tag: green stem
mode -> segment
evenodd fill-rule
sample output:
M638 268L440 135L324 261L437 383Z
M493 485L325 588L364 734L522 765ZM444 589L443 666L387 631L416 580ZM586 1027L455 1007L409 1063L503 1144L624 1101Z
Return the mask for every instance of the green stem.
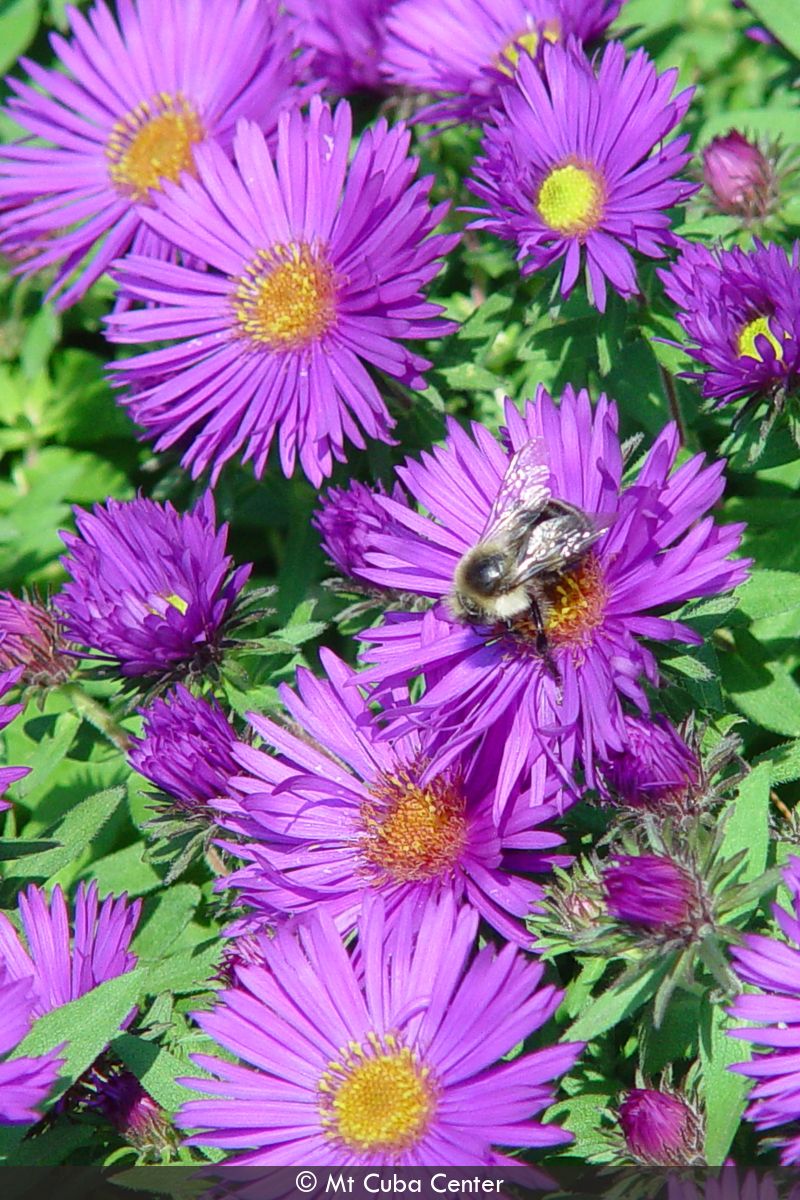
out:
M68 683L61 686L61 692L72 701L78 714L98 730L124 754L130 749L129 735L116 721L102 704L89 694L77 683Z

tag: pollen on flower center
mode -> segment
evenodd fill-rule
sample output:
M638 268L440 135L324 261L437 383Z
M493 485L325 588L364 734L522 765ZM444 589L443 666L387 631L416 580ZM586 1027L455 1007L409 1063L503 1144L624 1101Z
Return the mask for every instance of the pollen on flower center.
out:
M388 880L408 882L429 880L451 873L458 862L466 843L467 831L464 796L457 776L440 775L423 787L404 770L392 775L385 775L371 788L374 799L364 804L361 811L362 829L361 852L375 884Z
M606 192L604 180L599 171L591 163L572 161L552 169L540 184L536 198L535 206L543 222L551 229L566 236L583 237L598 226L603 216Z
M556 644L582 644L603 621L607 602L607 590L599 561L594 554L588 554L575 569L561 576L548 591L544 625L547 639Z
M394 1036L368 1033L364 1046L354 1041L340 1051L340 1059L330 1063L318 1083L322 1124L329 1137L340 1141L353 1152L398 1155L414 1146L426 1132L436 1107L435 1091L428 1068L422 1067L410 1049L400 1046Z
M758 316L746 324L740 331L737 337L737 352L739 357L750 357L763 362L762 356L756 344L756 338L760 335L766 338L774 350L777 361L783 360L783 347L770 328L769 319L765 316Z
M525 51L532 56L535 54L540 41L540 34L535 30L529 30L521 33L509 41L502 51L497 55L494 64L498 70L512 78L519 61L521 52ZM557 22L550 22L541 30L541 37L552 43L558 41L560 36L560 30Z
M332 326L336 318L337 287L334 270L324 253L306 243L291 243L260 251L236 281L233 303L239 330L252 341L275 350L301 348L321 338Z
M173 96L163 93L140 104L114 124L106 148L110 178L119 191L139 202L147 200L150 190L160 190L163 179L178 182L181 172L194 170L193 146L204 139L205 132L195 108L179 93Z

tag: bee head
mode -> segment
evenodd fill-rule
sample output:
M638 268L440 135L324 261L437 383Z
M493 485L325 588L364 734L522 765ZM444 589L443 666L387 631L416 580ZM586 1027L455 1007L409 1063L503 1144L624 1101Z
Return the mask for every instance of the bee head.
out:
M468 587L479 594L486 596L493 596L507 577L508 565L505 555L498 553L474 553L464 565L464 580Z

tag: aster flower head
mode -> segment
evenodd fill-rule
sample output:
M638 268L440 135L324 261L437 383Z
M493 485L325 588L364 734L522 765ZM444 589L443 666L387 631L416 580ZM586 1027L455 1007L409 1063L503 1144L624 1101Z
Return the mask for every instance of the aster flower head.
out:
M367 548L376 535L387 527L387 513L380 507L379 498L388 494L381 483L372 488L354 479L346 487L329 489L321 498L320 504L311 521L321 534L321 544L328 558L344 577L362 583L368 583L363 574L364 556ZM407 504L402 488L396 483L390 495L399 504Z
M219 659L225 633L235 612L236 601L250 573L250 565L233 569L232 559L226 554L227 524L217 528L213 498L209 490L189 513L179 514L169 503L161 504L141 497L129 502L108 501L89 512L75 509L78 534L61 533L69 553L61 561L71 578L53 602L63 617L64 635L124 677L170 677L204 672Z
M0 154L0 248L28 272L56 266L56 278L50 294L60 293L59 307L73 303L126 250L167 258L172 247L144 224L141 217L166 180L177 180L182 172L194 173L196 149L212 140L225 152L229 150L237 120L248 116L272 134L279 111L304 97L295 86L306 64L295 56L288 18L280 14L277 0L117 0L116 15L100 0L87 14L68 8L71 38L50 37L60 69L47 69L23 58L30 82L8 79L13 93L8 112L31 139L5 147Z
M800 1136L795 1128L800 1115L800 1099L796 1086L797 1049L800 1044L800 858L792 856L783 871L784 882L791 895L793 913L776 904L772 910L783 938L754 934L746 934L741 945L730 947L734 970L741 982L756 989L755 993L739 995L729 1010L731 1015L748 1024L746 1028L727 1028L729 1036L751 1042L756 1052L752 1061L737 1064L730 1069L754 1081L746 1116L761 1131L777 1130L782 1164L789 1165L800 1163Z
M8 809L11 805L2 797L10 785L29 774L30 768L26 766L6 766L0 765L0 811ZM0 672L0 699L20 681L23 674L23 667L19 666L7 671ZM16 703L11 705L0 704L0 731L5 727L17 716L23 711L23 704Z
M627 1092L619 1107L618 1117L628 1153L637 1161L647 1166L680 1166L705 1162L701 1157L703 1135L701 1118L683 1096L671 1091L652 1088L635 1088Z
M18 932L4 913L0 913L0 960L9 980L26 980L30 989L29 1015L34 1019L86 994L102 983L131 971L138 961L129 948L141 911L141 900L129 903L126 896L107 896L100 904L97 883L79 884L72 910L72 922L62 888L55 886L48 902L44 889L31 885L17 898L22 935Z
M678 308L677 317L688 339L682 347L702 368L685 374L702 385L702 394L720 407L740 398L776 400L797 389L800 370L800 242L794 242L790 256L777 244L766 245L755 238L752 250L711 248L697 243L687 245L672 268L659 272L667 294Z
M659 679L655 657L638 639L698 643L701 639L682 623L652 614L690 599L729 590L746 577L748 563L727 561L740 542L742 525L717 527L707 513L723 493L722 462L709 465L698 455L674 469L680 442L674 425L666 427L646 456L635 478L622 488L623 463L616 406L602 395L593 408L587 393L567 388L558 404L541 388L521 413L507 401L505 446L478 424L467 433L451 420L444 445L397 470L402 485L428 511L425 517L384 498L379 503L404 530L374 539L364 572L375 584L440 600L429 612L390 614L382 625L362 635L371 645L363 655L375 665L361 674L361 682L389 689L422 672L428 688L412 707L397 703L391 713L409 724L435 723L445 731L451 752L476 744L499 758L497 801L499 805L542 753L554 756L566 771L580 758L588 782L594 785L596 759L606 760L626 747L625 710L649 711L643 683ZM544 467L551 502L572 505L604 530L571 568L545 578L534 610L484 625L456 616L451 602L458 563L514 508L514 497L534 481L541 491Z
M134 1074L118 1065L103 1061L94 1066L86 1083L89 1094L86 1101L86 1107L100 1114L114 1127L123 1139L149 1161L159 1161L165 1151L171 1150L176 1144L175 1132L165 1112L148 1093Z
M669 857L648 854L644 855L616 855L602 876L608 910L617 920L652 931L674 934L693 920L697 903L697 889L694 881L685 869Z
M404 339L430 338L456 328L438 317L442 308L425 300L424 289L457 237L432 234L448 205L429 206L432 177L415 180L418 161L408 155L409 134L401 124L389 130L383 118L362 134L348 168L352 121L349 105L343 100L333 112L315 97L308 118L295 111L280 118L277 155L273 163L262 134L252 123L241 122L235 140L235 166L213 145L196 150L197 179L184 178L183 190L166 183L156 206L145 214L150 227L212 269L188 269L133 255L118 265L117 274L129 298L147 301L148 307L109 318L109 337L118 342L171 341L173 345L113 364L116 382L132 389L122 400L159 450L185 444L182 462L195 476L209 467L215 480L225 461L241 452L260 478L276 434L283 471L291 475L297 459L315 487L331 472L334 458L343 462L345 441L364 447L363 435L388 441L393 423L368 365L416 390L425 386L421 373L430 363L402 345Z
M16 979L8 975L4 968L0 968L0 1125L32 1123L38 1119L40 1105L46 1100L56 1081L60 1064L57 1052L37 1057L22 1056L7 1060L7 1056L16 1049L30 1028L32 990L28 978Z
M383 67L391 82L418 92L434 94L436 102L422 109L418 119L435 122L465 121L480 124L488 119L501 87L512 75L521 57L538 56L545 44L576 38L583 44L599 38L622 8L622 0L401 0L389 9Z
M229 777L238 771L233 749L237 735L215 697L204 698L195 696L179 683L165 698L156 698L148 708L140 710L144 720L143 737L132 739L128 758L131 766L153 784L172 801L177 808L189 813L207 812L210 800L227 793Z
M675 245L667 209L684 202L698 187L678 177L690 158L687 134L664 141L686 113L693 91L688 89L672 97L678 71L659 73L642 49L627 59L622 43L609 43L599 62L590 61L575 43L544 47L541 69L528 57L521 57L514 80L502 89L502 105L485 134L482 157L478 158L468 187L486 204L472 228L484 228L516 244L524 275L563 261L560 281L561 295L569 296L584 264L591 301L604 312L608 284L626 299L639 292L633 252L650 258L663 256L665 247Z
M386 86L381 70L386 16L392 5L392 0L328 0L324 5L315 0L287 0L286 9L295 21L297 43L312 52L310 67L315 76L323 77L329 90L339 95L364 90L379 91Z
M582 1046L562 1043L498 1064L500 1058L550 1018L561 997L553 987L541 985L543 968L508 945L498 953L488 945L472 957L478 916L466 907L458 911L451 897L427 903L417 929L408 917L387 929L382 898L370 895L363 904L357 958L349 958L329 914L317 911L307 922L284 925L262 943L264 965L242 966L214 1012L195 1015L203 1030L242 1061L243 1066L200 1054L193 1060L215 1078L181 1081L210 1098L184 1104L177 1121L185 1127L202 1129L188 1143L248 1151L230 1161L243 1165L494 1165L512 1162L494 1146L540 1147L571 1140L560 1128L532 1119L552 1102L551 1081L570 1068Z
M20 598L7 591L0 591L0 668L5 670L21 666L25 683L45 685L63 682L71 672L72 666L63 653L62 641L55 616L49 607Z
M626 714L623 720L625 733L622 750L612 754L602 771L606 785L617 800L630 807L661 811L671 808L682 808L701 780L701 767L696 753L667 719L658 714L646 718Z
M423 730L389 741L384 738L381 723L354 685L359 677L330 651L321 652L328 678L318 679L305 669L298 670L296 692L282 685L281 696L298 732L293 734L264 717L250 716L252 726L275 755L242 744L236 749L241 774L231 781L231 798L216 802L222 825L249 840L225 846L247 864L225 878L225 885L237 888L248 908L267 917L327 909L344 933L354 928L364 891L377 892L385 899L387 916L393 920L404 906L419 912L428 896L448 893L475 910L508 939L531 946L522 922L543 892L540 886L519 873L542 872L569 859L553 854L563 838L541 827L558 812L554 802L531 806L528 796L518 797L499 826L493 821L494 772L463 758L441 765L427 753L431 739Z

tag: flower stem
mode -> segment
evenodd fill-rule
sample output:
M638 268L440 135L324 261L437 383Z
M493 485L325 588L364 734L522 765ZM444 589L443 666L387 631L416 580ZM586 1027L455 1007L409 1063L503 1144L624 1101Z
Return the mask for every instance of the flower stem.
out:
M116 721L102 704L89 694L77 683L68 683L61 686L61 692L72 701L78 714L100 732L123 753L127 753L130 747L129 735Z

